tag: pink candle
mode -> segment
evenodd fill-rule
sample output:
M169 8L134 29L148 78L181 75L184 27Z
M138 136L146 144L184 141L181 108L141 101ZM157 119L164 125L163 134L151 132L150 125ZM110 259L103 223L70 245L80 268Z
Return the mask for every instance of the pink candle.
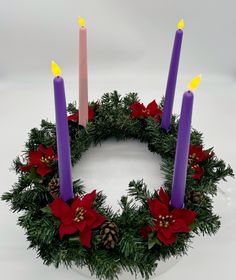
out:
M79 124L85 127L87 123L88 119L88 83L87 62L87 29L86 29L84 20L80 17L79 16L78 21L80 26L79 35Z

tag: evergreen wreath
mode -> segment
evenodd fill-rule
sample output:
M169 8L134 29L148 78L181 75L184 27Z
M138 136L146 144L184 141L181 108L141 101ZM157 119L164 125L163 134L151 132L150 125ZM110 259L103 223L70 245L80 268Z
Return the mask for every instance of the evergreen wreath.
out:
M186 253L194 234L215 234L220 226L219 216L213 213L213 197L217 192L217 183L228 176L233 176L233 170L215 155L212 148L204 150L203 145L202 134L195 129L191 130L191 142L186 186L185 209L173 209L169 204L177 136L178 117L172 116L171 132L167 133L161 129L160 122L164 100L158 106L154 100L146 107L140 103L136 93L130 93L123 98L116 92L104 94L100 100L90 103L89 110L89 121L86 128L78 126L78 113L75 104L69 104L68 111L70 115L68 119L71 141L71 160L74 165L90 146L99 144L107 138L114 137L118 140L136 139L147 144L150 151L160 155L162 159L161 168L165 178L162 188L157 187L153 194L142 180L129 182L128 193L120 198L121 212L114 212L111 207L105 203L106 197L104 193L94 191L86 194L85 189L80 180L74 181L73 186L75 198L66 203L59 196L59 186L56 148L56 129L53 123L43 120L40 129L36 128L31 129L23 157L17 157L14 162L14 169L19 176L17 181L9 192L3 194L2 199L10 203L12 212L24 212L18 219L18 224L25 229L29 247L35 249L46 265L53 264L57 267L62 264L68 267L75 265L79 267L87 266L92 274L98 278L111 280L117 278L122 269L134 274L140 272L143 278L148 279L156 269L158 261L165 260L172 256L181 256Z

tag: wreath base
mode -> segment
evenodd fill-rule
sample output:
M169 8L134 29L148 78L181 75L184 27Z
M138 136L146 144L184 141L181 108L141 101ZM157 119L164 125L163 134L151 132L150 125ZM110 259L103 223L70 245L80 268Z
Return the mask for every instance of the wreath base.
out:
M158 265L155 271L149 278L149 280L152 280L168 271L170 269L174 266L179 262L181 257L171 257L164 261L160 261L159 260ZM85 276L86 278L95 279L93 280L97 279L95 275L92 276L90 270L85 266L81 268L77 266L73 265L72 268L74 271L82 276ZM143 278L140 273L134 274L133 275L130 273L126 271L122 271L119 275L119 280L143 280Z
M216 156L212 149L204 149L202 134L193 128L191 132L191 142L189 154L189 162L186 182L185 209L171 209L170 200L178 126L178 120L177 116L172 117L172 130L168 133L164 133L161 128L160 119L163 102L158 106L154 100L145 107L139 100L137 94L131 93L122 98L116 91L104 94L101 99L90 104L93 114L85 129L78 126L78 112L76 106L71 103L68 107L69 117L68 117L71 145L71 159L73 166L77 163L84 152L94 145L100 144L107 139L114 137L118 140L135 139L147 144L150 151L161 157L161 170L164 174L163 187L151 193L144 181L130 181L128 188L127 195L123 195L120 200L121 212L117 214L106 202L106 196L103 192L94 190L88 193L79 180L73 182L73 191L75 195L71 205L59 198L58 165L56 152L56 129L54 124L43 120L40 128L33 128L30 133L23 158L17 157L14 162L13 168L19 176L18 181L9 192L3 194L2 199L11 204L11 211L23 213L18 219L18 224L25 229L27 238L30 243L29 247L35 249L46 265L73 267L74 263L80 267L87 266L95 277L100 280L128 279L126 272L119 278L121 269L131 272L140 272L143 279L147 279L155 273L159 274L169 269L169 261L166 262L167 268L163 268L160 260L172 260L171 256L182 256L186 254L194 235L206 234L211 235L216 233L220 226L219 216L213 213L213 198L216 194L219 181L229 176L234 177L232 168ZM102 225L106 223L110 223L107 233ZM85 269L79 269L80 274ZM86 224L82 222L86 217ZM129 273L128 280L132 278ZM113 232L110 228L112 224Z

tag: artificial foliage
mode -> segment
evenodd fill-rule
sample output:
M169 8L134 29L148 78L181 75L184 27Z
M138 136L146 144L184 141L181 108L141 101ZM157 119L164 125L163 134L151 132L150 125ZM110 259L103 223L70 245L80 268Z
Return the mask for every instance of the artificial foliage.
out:
M68 267L75 265L79 267L87 266L92 274L99 279L117 279L120 272L126 270L133 274L140 273L144 279L148 279L156 269L159 261L165 260L172 256L180 256L186 254L192 239L197 234L215 234L220 226L220 220L218 215L213 213L213 198L217 193L217 185L220 180L233 175L231 167L226 165L223 160L217 158L212 148L204 149L202 133L192 128L186 187L185 205L183 209L172 209L169 203L171 190L178 125L179 120L177 116L172 117L171 131L167 133L161 129L160 123L162 113L163 99L158 106L154 100L147 107L141 103L136 93L129 93L123 98L116 92L104 94L100 100L90 103L89 112L89 122L85 128L78 125L78 112L75 104L68 104L68 116L71 146L71 159L73 165L79 161L82 155L90 146L100 144L105 140L112 137L118 140L136 139L146 144L150 152L160 155L162 159L161 168L165 178L162 188L157 185L154 192L150 191L143 180L133 180L127 186L127 191L120 199L120 211L114 212L111 206L106 204L106 195L102 192L94 192L88 194L81 180L74 181L73 186L75 197L72 201L64 202L60 197L55 124L42 119L41 128L34 128L30 131L23 155L16 158L13 166L18 176L18 180L9 192L3 194L2 199L9 203L12 211L21 213L17 223L24 228L30 248L35 249L46 265L64 265Z

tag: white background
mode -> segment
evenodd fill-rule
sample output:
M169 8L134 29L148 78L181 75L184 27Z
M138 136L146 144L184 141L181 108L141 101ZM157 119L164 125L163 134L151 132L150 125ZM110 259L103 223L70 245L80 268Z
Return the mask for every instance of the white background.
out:
M137 91L145 104L155 99L158 103L164 93L174 35L178 20L183 17L185 21L184 35L174 108L174 113L179 113L182 95L190 79L198 73L202 73L203 77L201 84L195 95L193 118L193 126L204 133L205 147L213 147L218 157L222 158L236 170L235 150L236 106L235 28L236 24L235 13L236 3L232 0L219 1L207 0L192 1L128 0L119 1L109 0L43 0L39 1L31 0L0 0L0 127L1 131L0 154L0 193L6 192L17 179L13 172L9 172L12 160L21 152L29 130L39 124L42 117L54 121L54 105L50 62L53 58L61 66L66 86L67 102L77 100L78 92L78 31L77 18L79 14L85 18L88 30L89 76L89 100L97 99L105 92L117 89L122 95L131 91ZM108 194L110 201L114 203L125 190L130 180L144 178L151 189L158 187L163 182L158 165L160 160L146 150L146 146L134 142L120 143L109 141L99 148L91 149L73 170L74 179L80 177L88 186L88 190L95 188L102 189ZM163 280L179 278L184 279L233 279L234 271L236 242L235 238L236 222L235 216L236 206L235 180L230 179L228 183L221 183L220 187L224 194L219 194L215 201L215 212L222 216L222 226L216 237L196 237L188 256L183 257L174 267L159 278ZM5 203L0 202L1 219L0 236L0 262L1 278L8 280L54 279L84 279L74 272L44 266L33 250L28 250L23 230L16 225L18 214L11 214Z

